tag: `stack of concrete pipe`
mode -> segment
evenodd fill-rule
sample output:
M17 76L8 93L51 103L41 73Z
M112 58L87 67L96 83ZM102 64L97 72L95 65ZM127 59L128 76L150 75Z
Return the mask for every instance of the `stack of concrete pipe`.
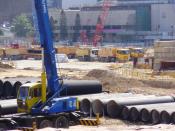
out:
M80 105L81 111L86 113L89 114L93 113L94 115L98 113L102 116L103 115L110 116L108 117L115 118L123 118L121 119L136 121L141 120L140 118L143 117L142 120L143 122L151 122L150 120L150 114L153 114L152 118L153 117L158 114L161 118L162 120L159 119L158 122L156 122L156 120L152 121L152 123L157 123L160 122L166 123L173 122L175 118L175 112L174 114L175 109L174 106L175 108L174 98L170 96L156 96L152 95L148 96L134 95L127 95L123 96L119 94L110 98L111 97L104 97L106 96L99 98L87 98L89 97L80 100ZM154 105L156 104L160 106L158 107L162 106L162 108L158 108L160 109L155 108L153 108L157 106L152 106L152 108L148 105ZM147 108L142 109L142 107L148 107L148 110ZM168 109L168 107L172 107L171 109ZM174 117L170 119L170 117ZM136 108L139 107L140 105L140 108ZM158 110L155 111L154 109Z
M13 114L17 113L17 100L15 99L10 99L8 100L1 100L0 103L0 117L2 115Z
M20 81L12 82L8 81L4 81L0 80L0 98L3 99L7 99L16 98L18 89L22 84Z
M122 111L122 115L121 115L123 119L128 120L135 121L139 121L139 120L143 122L156 124L161 123L167 123L165 124L171 123L175 123L175 102L171 102L169 103L161 103L153 104L143 105L139 105L125 106L123 110Z
M100 113L98 114L103 115L104 113L114 118L115 116L109 111L116 108L118 109L114 112L116 113L118 112L115 112L119 110L118 105L119 104L115 102L115 100L120 101L118 100L126 102L126 99L134 99L134 98L136 99L145 97L150 98L150 97L154 97L156 96L152 95L145 96L141 94L122 93L118 93L120 94L112 94L96 96L90 97L92 96L88 96L84 99L80 99L80 105L81 111L82 111L88 114L92 111L90 110L94 111L92 112L95 116L96 113Z

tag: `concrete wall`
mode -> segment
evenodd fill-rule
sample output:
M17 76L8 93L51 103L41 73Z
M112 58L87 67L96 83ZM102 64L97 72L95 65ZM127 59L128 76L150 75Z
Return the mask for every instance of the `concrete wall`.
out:
M154 4L152 5L151 6L151 11L152 9L151 15L152 15L151 19L152 25L152 31L157 31L158 29L158 25L160 25L160 27L159 31L164 32L170 32L172 31L172 27L171 27L173 24L174 28L175 31L175 4Z
M135 25L136 21L135 22L136 12L135 10L113 10L115 11L110 11L106 20L106 25ZM101 11L85 11L73 10L75 11L69 10L65 10L66 15L67 19L67 25L70 26L74 26L75 24L75 20L77 12L78 13L80 14L81 24L82 26L85 25L95 26L96 25L98 16L101 14ZM59 20L60 16L60 12L59 12L55 10L50 10L50 16L51 14L54 18L55 19Z

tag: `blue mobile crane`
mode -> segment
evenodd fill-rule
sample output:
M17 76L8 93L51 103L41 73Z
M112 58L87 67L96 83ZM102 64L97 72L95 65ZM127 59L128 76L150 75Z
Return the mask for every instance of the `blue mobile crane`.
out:
M18 112L26 112L34 114L43 114L48 113L48 114L64 112L73 111L77 110L77 99L74 97L59 98L60 94L60 92L66 87L62 87L61 80L58 76L57 73L55 54L55 50L53 47L53 43L51 29L50 25L49 20L47 5L47 1L45 0L34 0L35 4L36 13L38 21L38 26L40 35L40 39L41 47L43 50L43 70L41 76L41 83L31 83L24 85L19 88L18 99L17 97L18 108ZM47 87L46 84L46 76L47 78ZM48 91L45 90L48 89ZM25 105L22 104L25 103Z
M76 121L80 116L74 112L79 109L79 104L77 98L68 96L64 97L60 97L60 93L67 87L62 84L62 80L58 77L57 72L55 57L55 51L53 47L52 33L50 25L49 20L47 5L47 0L34 0L37 18L38 20L38 25L40 36L40 40L41 46L43 50L43 69L41 75L41 82L31 83L27 83L21 86L18 91L17 99L18 113L14 115L2 118L0 118L0 128L5 129L12 129L18 126L31 126L34 121L36 124L37 128L52 127L65 127L69 126L70 121Z

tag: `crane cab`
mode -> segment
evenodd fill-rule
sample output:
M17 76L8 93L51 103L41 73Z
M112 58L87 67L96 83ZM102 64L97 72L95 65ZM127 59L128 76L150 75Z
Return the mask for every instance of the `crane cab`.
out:
M23 113L30 113L33 106L40 100L41 100L42 94L42 84L40 83L28 83L23 85L19 88L17 98L18 112Z

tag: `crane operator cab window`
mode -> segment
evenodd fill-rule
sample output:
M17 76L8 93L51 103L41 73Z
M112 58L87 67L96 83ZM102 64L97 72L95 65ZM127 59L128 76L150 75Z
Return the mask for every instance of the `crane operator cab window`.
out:
M18 99L25 100L28 96L28 89L30 88L23 86L25 87L21 87L19 90L19 94Z

